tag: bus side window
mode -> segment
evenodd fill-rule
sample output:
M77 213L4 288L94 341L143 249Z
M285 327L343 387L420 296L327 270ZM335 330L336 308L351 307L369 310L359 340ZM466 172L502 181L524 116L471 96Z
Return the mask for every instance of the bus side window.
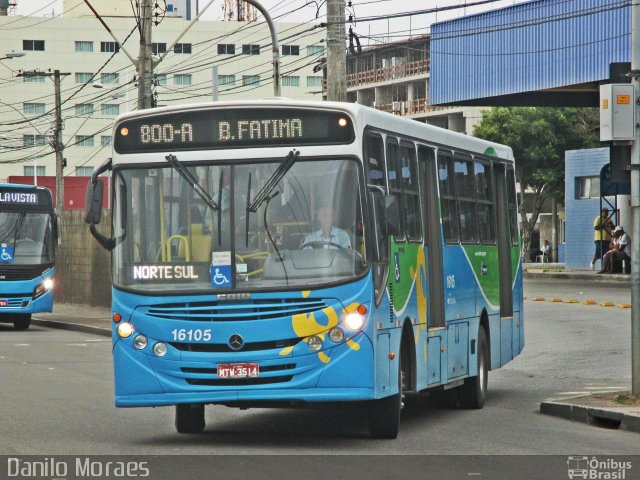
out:
M477 225L476 201L473 168L470 160L464 159L456 156L454 163L456 196L458 205L460 232L460 238L463 243L477 243L478 238Z
M438 175L442 225L445 242L450 243L455 243L459 241L458 220L455 197L453 188L452 159L449 153L445 152L438 152Z
M506 170L507 178L507 188L508 210L511 235L511 239L513 246L518 245L518 240L519 236L517 214L517 201L515 187L515 174L512 166L508 166Z
M474 168L477 202L477 208L479 232L480 241L485 244L495 244L495 223L493 199L493 190L490 172L490 166L483 162L475 161Z
M409 241L418 242L422 241L422 225L421 218L420 201L418 185L417 165L415 147L406 145L401 145L400 152L400 165L404 211L404 218L407 237Z
M390 141L387 137L386 149L387 171L389 186L389 193L396 196L401 213L405 208L402 201L402 185L399 174L400 172L398 154L398 144L394 141ZM405 228L404 215L400 215L399 220L399 230L395 237L396 241L401 242L405 240Z
M366 136L365 155L367 171L367 183L371 185L376 185L382 187L386 191L384 170L385 172L384 153L384 144L382 138L379 134L370 134Z

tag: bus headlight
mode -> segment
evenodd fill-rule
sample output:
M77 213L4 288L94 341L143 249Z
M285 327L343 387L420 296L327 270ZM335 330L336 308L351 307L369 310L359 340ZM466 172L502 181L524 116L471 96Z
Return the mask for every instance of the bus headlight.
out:
M33 294L33 297L36 298L42 295L53 288L54 284L53 278L49 277L36 287Z
M122 338L128 338L133 333L134 329L133 325L131 323L127 322L123 322L119 324L118 323L117 331L118 335Z
M148 338L144 335L140 334L135 337L133 341L135 348L142 350L147 347L148 342Z
M162 357L167 354L167 349L166 344L162 343L163 342L159 342L153 345L153 352L156 356L161 357Z
M364 325L365 321L365 317L363 314L356 312L351 312L344 317L344 323L346 327L350 330L355 331L360 330Z
M309 337L307 341L309 348L313 351L319 351L322 347L323 342L321 338L319 336L315 335L310 337Z
M334 328L329 331L329 337L332 342L336 343L340 343L344 338L344 334L343 330L337 327Z

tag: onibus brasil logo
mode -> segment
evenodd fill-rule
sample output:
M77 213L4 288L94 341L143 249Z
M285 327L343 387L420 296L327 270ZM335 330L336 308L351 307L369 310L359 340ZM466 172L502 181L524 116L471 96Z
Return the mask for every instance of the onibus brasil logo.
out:
M611 458L603 459L599 459L595 456L590 458L587 456L569 456L567 460L568 475L569 479L580 478L587 480L626 480L626 471L631 469L632 465L630 461L624 461Z

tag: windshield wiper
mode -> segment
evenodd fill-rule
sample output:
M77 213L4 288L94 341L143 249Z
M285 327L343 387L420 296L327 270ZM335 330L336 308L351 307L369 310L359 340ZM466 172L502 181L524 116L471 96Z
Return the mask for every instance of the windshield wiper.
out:
M262 188L256 195L256 196L247 207L247 211L254 213L258 210L262 203L269 198L270 193L298 159L300 152L294 149L290 151L288 155L284 158L272 175L267 181Z
M167 155L165 158L170 165L177 171L184 180L192 186L194 190L209 207L215 211L220 209L218 205L209 194L198 182L191 172L179 161L175 155Z

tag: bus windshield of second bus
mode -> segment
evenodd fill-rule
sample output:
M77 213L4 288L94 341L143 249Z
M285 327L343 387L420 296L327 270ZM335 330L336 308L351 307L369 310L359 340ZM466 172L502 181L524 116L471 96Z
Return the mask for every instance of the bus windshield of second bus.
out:
M53 245L52 236L49 234L52 228L50 214L42 212L30 212L24 211L0 211L0 244L4 246L1 256L0 262L16 266L23 265L41 265L53 262Z
M142 167L116 169L114 173L116 202L121 212L114 216L114 234L119 240L114 251L114 283L125 288L143 291L154 291L160 286L166 291L252 290L269 288L306 289L313 286L344 281L360 276L367 269L363 214L365 184L360 164L356 159L331 157L307 158L301 155L269 192L261 191L272 179L283 159L235 162L217 161L196 166L187 163L188 175L166 162ZM249 207L259 193L267 194L254 213ZM198 186L210 194L207 200L198 195ZM186 175L196 180L196 189L186 179Z

